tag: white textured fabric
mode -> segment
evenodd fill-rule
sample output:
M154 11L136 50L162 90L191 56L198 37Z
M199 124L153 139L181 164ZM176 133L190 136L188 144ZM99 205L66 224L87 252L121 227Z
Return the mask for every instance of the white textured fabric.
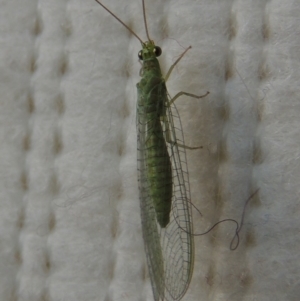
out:
M141 230L136 169L136 138L135 121L136 87L140 66L137 56L140 46L138 41L93 0L0 0L0 301L39 301L121 301L153 300L145 259ZM300 2L293 0L218 0L146 0L147 12L150 34L163 51L161 65L165 72L188 45L193 46L174 71L168 83L170 95L182 90L201 95L207 91L211 94L200 101L183 97L177 103L182 120L187 145L202 145L203 149L187 152L193 202L204 216L194 215L195 232L202 232L219 219L230 218L240 219L244 204L251 193L259 187L259 192L247 209L239 248L233 252L228 249L235 227L229 223L221 225L209 235L195 238L196 249L194 274L191 285L183 300L206 301L299 300L300 292L299 192L300 174L300 89ZM145 39L140 0L110 1L104 3L140 36Z

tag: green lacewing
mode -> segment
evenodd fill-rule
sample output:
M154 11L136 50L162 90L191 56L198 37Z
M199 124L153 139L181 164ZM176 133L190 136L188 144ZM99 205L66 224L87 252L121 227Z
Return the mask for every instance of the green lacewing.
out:
M188 171L185 149L197 149L184 145L184 138L179 115L174 102L178 98L183 95L199 99L209 94L199 96L182 91L170 98L165 84L174 67L191 47L186 49L170 68L167 74L163 77L157 57L161 55L162 51L149 36L146 19L144 0L142 0L144 21L147 38L145 42L122 21L99 1L94 0L116 19L140 41L142 48L137 56L142 63L141 79L137 86L138 95L136 115L138 153L137 161L138 165L138 173L139 193L143 236L149 272L155 301L164 300L170 301L179 300L183 297L189 285L193 273L194 257L194 247Z

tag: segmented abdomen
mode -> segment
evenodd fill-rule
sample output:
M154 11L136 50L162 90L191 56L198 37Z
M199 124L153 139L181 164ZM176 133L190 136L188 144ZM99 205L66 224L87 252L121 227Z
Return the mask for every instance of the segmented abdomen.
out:
M157 220L161 227L164 228L168 225L170 218L169 218L172 200L172 168L170 158L168 153L165 139L159 117L158 117L148 123L148 130L146 136L146 146L145 150L146 164L147 175L149 186L149 191L156 213Z

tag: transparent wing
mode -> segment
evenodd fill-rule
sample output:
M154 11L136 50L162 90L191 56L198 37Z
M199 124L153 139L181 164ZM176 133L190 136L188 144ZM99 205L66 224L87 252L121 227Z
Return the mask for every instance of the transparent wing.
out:
M194 249L192 219L192 213L190 199L190 191L188 173L188 169L185 149L182 147L178 147L177 143L184 145L184 138L180 118L175 104L166 107L166 120L164 123L164 131L170 133L170 140L167 144L169 154L171 159L173 172L173 187L172 210L170 216L170 223L161 236L161 243L165 259L165 285L167 290L174 300L178 300L182 298L188 287L192 276L194 263Z
M168 151L172 165L173 190L172 203L172 207L170 215L170 221L166 228L161 228L156 219L156 213L150 196L146 162L147 150L145 145L145 141L147 134L147 118L143 106L143 101L140 94L138 97L137 118L138 148L138 172L141 214L143 235L147 260L155 301L163 300L172 301L181 299L185 293L191 280L193 269L193 257L194 253L192 221L191 211L188 173L185 149L178 147L177 143L184 144L182 128L178 112L175 105L168 106L167 94L162 96L165 114L161 119L164 136L167 141Z
M149 186L146 175L146 164L145 155L146 151L145 147L146 127L147 119L146 121L143 105L139 105L140 99L140 94L138 98L137 119L137 135L138 139L137 144L138 150L137 154L138 158L138 173L139 193L141 212L142 229L149 272L155 301L163 300L162 296L164 295L164 262L160 240L159 226L156 221L156 214L149 193Z

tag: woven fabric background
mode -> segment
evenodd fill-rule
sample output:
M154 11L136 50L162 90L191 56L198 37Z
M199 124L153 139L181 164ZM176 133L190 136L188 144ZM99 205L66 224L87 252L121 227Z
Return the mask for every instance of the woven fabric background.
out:
M0 0L0 301L153 301L145 258L142 237L137 184L135 111L136 107L136 84L139 80L140 65L137 54L140 49L140 42L93 0ZM183 97L177 101L187 144L204 148L187 152L193 205L201 210L202 216L194 214L194 232L201 233L218 220L226 218L240 219L246 199L259 187L259 192L247 207L240 245L236 251L229 251L229 244L234 232L234 225L226 222L208 235L195 238L195 264L192 282L183 301L208 301L298 301L300 293L300 206L299 202L300 178L300 0L146 0L147 13L150 35L164 51L160 60L164 73L188 45L193 46L176 68L167 83L171 96L182 90L201 95L209 90L210 96L200 100ZM103 0L105 4L140 36L145 39L141 0Z

